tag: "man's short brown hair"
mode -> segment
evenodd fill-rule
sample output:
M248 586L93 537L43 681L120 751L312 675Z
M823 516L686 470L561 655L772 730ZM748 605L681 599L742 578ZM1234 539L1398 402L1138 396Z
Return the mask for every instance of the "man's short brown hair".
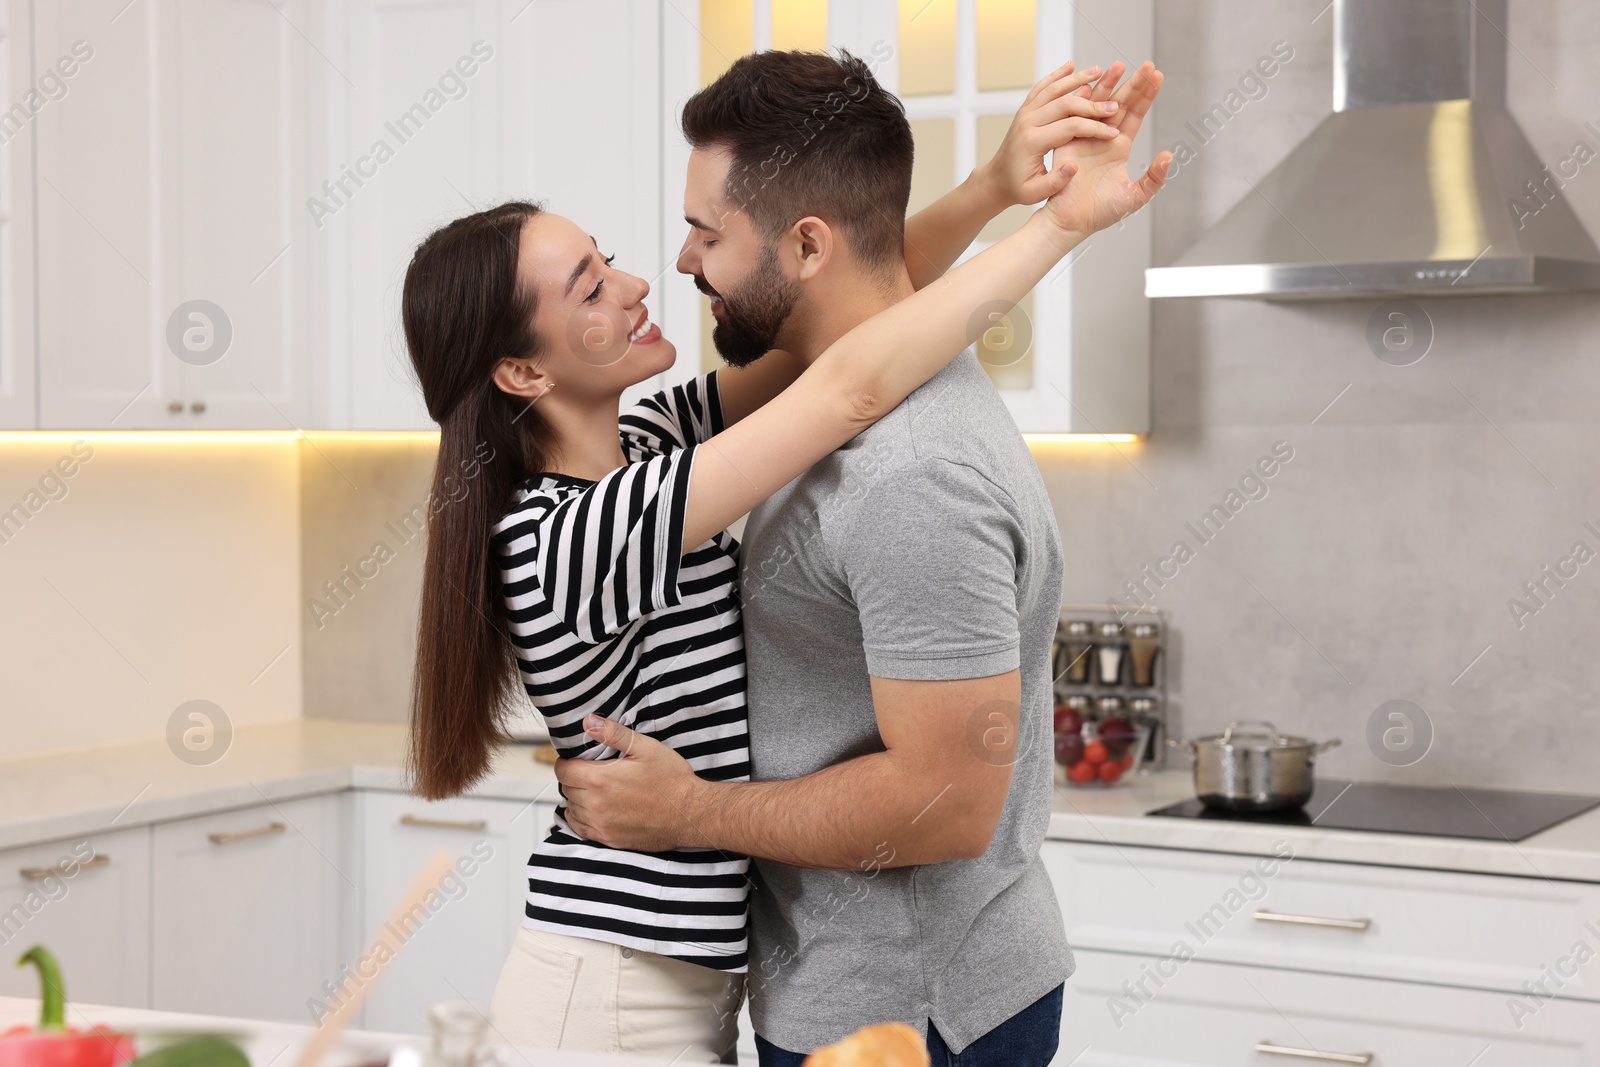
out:
M912 136L901 102L877 83L868 64L844 50L836 57L819 52L769 51L740 57L722 76L687 100L681 117L684 134L694 148L726 148L732 160L725 192L731 202L747 213L760 234L773 239L799 219L812 214L840 228L856 260L873 270L884 270L903 261L904 224L914 158Z

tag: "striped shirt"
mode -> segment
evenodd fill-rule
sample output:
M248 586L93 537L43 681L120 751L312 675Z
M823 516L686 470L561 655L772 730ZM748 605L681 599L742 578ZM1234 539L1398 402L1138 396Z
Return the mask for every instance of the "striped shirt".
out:
M627 463L596 482L558 474L535 475L516 491L509 511L495 527L494 540L522 681L562 758L607 759L619 754L583 733L583 716L594 712L672 746L703 778L726 781L749 779L744 644L737 590L738 543L725 531L684 554L682 541L689 476L697 445L724 428L714 372L638 403L621 415L618 426ZM747 858L718 850L682 849L652 854L616 849L581 839L567 826L565 805L557 808L554 826L529 859L525 926L594 939L730 971L746 970Z

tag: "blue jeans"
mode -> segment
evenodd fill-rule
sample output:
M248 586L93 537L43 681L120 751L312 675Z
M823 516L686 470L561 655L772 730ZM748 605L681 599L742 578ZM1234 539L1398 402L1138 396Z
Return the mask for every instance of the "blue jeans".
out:
M958 1054L951 1052L930 1021L928 1027L928 1049L933 1067L1047 1067L1057 1050L1059 1041L1064 986L1057 986L1054 990L973 1042ZM806 1056L779 1048L756 1034L760 1067L802 1067Z

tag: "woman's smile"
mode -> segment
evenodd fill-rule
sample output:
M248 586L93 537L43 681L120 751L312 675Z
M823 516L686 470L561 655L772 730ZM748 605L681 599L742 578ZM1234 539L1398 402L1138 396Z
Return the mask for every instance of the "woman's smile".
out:
M638 323L629 334L627 338L631 345L651 345L662 339L662 335L658 326L650 321L647 310Z

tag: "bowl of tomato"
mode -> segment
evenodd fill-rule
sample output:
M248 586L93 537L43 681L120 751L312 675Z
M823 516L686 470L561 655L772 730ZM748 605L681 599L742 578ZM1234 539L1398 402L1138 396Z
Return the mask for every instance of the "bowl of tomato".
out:
M1113 718L1076 724L1068 717L1055 734L1055 755L1058 782L1073 787L1102 788L1117 785L1138 771L1149 740L1149 727L1132 723L1125 719Z

